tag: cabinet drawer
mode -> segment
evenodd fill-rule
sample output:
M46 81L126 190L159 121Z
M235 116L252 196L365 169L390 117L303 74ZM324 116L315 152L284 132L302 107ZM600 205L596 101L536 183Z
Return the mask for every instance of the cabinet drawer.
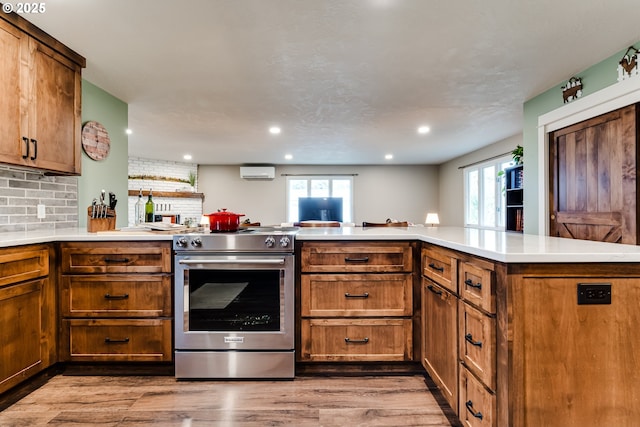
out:
M170 316L172 312L171 295L171 275L165 275L67 275L62 277L62 288L61 303L62 315L68 317L153 317Z
M64 341L69 343L69 348L62 349L62 359L69 361L157 361L172 361L171 319L151 319L147 320L135 319L104 319L96 320L72 319L63 321L63 334L69 334Z
M397 243L377 243L373 242L353 243L344 243L340 244L332 243L319 243L305 244L301 249L302 272L362 272L366 273L385 272L412 272L412 244L403 242Z
M114 273L171 273L171 242L102 242L98 243L90 242L61 243L61 258L62 272L69 274Z
M460 279L459 283L460 289L460 296L465 300L483 309L490 313L495 313L495 284L493 271L467 262L461 262L459 267L460 271Z
M301 319L302 348L301 359L305 361L410 361L412 357L412 324L411 319Z
M459 356L463 363L485 384L492 390L496 390L496 351L495 353L496 344L495 319L485 314L466 303L460 301L459 314L460 312Z
M464 427L495 427L496 401L495 395L490 392L466 369L463 366L460 371L460 392L459 417Z
M412 316L412 274L310 274L301 276L301 316L328 317L367 316L372 317L379 316Z
M4 249L0 251L0 286L16 283L49 275L49 251L47 246L28 246L27 247Z
M444 250L433 248L423 248L422 253L422 274L435 282L457 294L457 258L452 254Z

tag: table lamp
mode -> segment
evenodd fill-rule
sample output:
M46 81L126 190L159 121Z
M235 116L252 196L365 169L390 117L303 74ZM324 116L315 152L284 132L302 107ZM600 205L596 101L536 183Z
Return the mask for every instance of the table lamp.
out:
M437 213L427 213L425 223L430 226L438 225L439 223L439 218Z

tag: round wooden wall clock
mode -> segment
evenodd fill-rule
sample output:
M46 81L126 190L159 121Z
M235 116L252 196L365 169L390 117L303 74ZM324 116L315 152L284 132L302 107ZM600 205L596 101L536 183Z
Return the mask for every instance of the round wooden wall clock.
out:
M82 146L86 154L93 160L102 160L106 158L110 151L110 139L107 130L99 123L95 121L90 121L85 123L82 129Z

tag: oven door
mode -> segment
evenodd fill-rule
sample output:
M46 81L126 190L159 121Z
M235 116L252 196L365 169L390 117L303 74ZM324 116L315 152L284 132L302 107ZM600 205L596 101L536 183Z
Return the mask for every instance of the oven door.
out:
M292 350L294 346L294 258L292 254L243 254L239 255L176 255L175 330L175 350Z

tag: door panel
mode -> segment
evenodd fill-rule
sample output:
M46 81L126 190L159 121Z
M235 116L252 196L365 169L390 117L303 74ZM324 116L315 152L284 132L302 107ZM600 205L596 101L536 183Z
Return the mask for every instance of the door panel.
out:
M550 204L550 232L553 236L620 243L637 244L636 185L636 106L632 105L554 132L550 136L550 181L551 185Z

